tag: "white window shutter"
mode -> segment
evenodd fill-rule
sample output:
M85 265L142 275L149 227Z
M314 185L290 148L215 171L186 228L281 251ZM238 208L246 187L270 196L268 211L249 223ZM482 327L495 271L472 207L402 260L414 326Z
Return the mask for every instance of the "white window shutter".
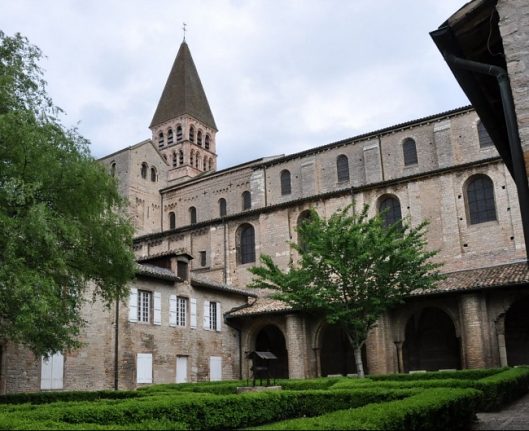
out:
M52 359L51 355L47 360L43 355L41 362L41 389L45 390L52 389Z
M210 328L210 305L209 301L205 300L204 302L204 306L203 311L204 309L203 322L203 328L209 330Z
M170 317L170 323L169 321L170 326L176 326L177 314L177 302L176 295L170 295L170 311L169 315Z
M137 322L138 318L138 289L136 288L132 288L130 289L129 300L129 321L132 322Z
M63 387L64 360L64 356L60 353L56 353L52 358L52 372L51 389L62 389Z
M221 303L219 302L217 302L216 311L216 322L217 324L216 329L217 331L221 331L222 319L223 318L221 308Z
M153 323L156 325L161 325L161 293L159 292L154 292L153 296L154 300L154 310Z
M196 298L191 298L190 301L190 324L191 328L196 328L197 326L197 302Z
M221 381L222 379L222 357L218 357L212 356L210 358L210 381Z
M137 383L152 383L152 353L137 353Z

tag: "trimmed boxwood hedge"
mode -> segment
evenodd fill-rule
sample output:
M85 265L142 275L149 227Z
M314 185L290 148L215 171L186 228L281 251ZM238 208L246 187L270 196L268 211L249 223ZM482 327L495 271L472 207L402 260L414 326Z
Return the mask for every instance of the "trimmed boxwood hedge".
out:
M382 403L376 403L353 409L342 410L316 417L295 419L268 424L254 429L294 430L299 429L351 430L362 429L389 430L440 430L453 429L460 430L469 429L475 413L481 395L479 391L472 389L462 389L440 388L425 390L419 394L401 400Z
M503 368L499 369L470 369L451 371L436 371L420 373L404 374L390 374L369 376L370 379L374 381L406 381L419 380L442 379L465 379L475 380L494 375L508 369L509 368Z
M24 403L39 404L43 404L52 403L60 401L94 401L104 399L119 399L136 398L142 396L142 394L135 391L116 391L107 390L103 391L74 391L52 392L17 393L16 394L0 395L0 404L20 404Z

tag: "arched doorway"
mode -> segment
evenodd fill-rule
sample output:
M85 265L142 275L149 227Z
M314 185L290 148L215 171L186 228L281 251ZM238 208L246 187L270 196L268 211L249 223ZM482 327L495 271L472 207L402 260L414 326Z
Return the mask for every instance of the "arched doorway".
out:
M426 308L421 312L415 315L410 318L406 325L405 340L403 347L404 371L419 370L435 371L441 369L461 369L459 340L456 336L455 327L449 316L443 311L437 308Z
M346 335L342 329L336 326L327 326L322 333L320 355L321 376L335 375L339 374L344 375L357 373L353 349ZM365 344L362 348L362 357L365 375L368 374Z
M525 297L513 304L507 312L505 318L505 339L507 354L507 361L509 366L529 364L529 316L528 312L529 308L529 297Z
M282 332L275 325L267 325L259 331L256 338L255 347L255 351L268 351L273 353L278 359L269 362L271 375L275 378L289 378L288 365L288 355L286 347L285 339ZM258 362L256 365L266 365Z

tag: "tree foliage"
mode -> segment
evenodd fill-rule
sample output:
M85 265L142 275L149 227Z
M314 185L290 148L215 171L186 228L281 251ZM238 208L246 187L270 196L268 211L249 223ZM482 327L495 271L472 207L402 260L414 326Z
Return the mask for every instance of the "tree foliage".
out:
M262 266L249 269L255 276L250 286L277 290L274 297L292 305L295 309L324 316L328 323L339 326L347 335L353 348L359 374L363 375L360 351L370 330L385 311L403 302L406 296L417 289L429 289L440 277L438 264L432 263L431 259L436 253L425 250L426 222L414 228L402 220L386 228L380 215L369 218L367 205L358 213L351 206L336 212L327 220L322 218L312 209L310 217L298 226L299 244L291 243L291 247L298 251L300 258L296 265L290 265L287 271L283 271L275 264L270 256L261 255Z
M0 338L27 345L37 355L73 348L78 345L77 336L83 324L79 309L87 296L88 285L94 281L94 294L99 295L107 305L127 294L126 282L134 276L134 262L131 250L133 229L123 215L124 203L118 193L116 183L90 155L87 141L74 129L66 129L58 118L61 112L51 101L38 63L42 56L40 50L18 34L11 38L0 31Z

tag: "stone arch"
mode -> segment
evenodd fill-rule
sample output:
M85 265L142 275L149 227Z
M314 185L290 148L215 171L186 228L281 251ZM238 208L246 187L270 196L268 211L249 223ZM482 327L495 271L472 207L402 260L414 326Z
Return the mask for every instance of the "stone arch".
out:
M507 358L507 362L509 366L521 365L525 365L529 364L529 316L527 312L529 308L529 296L525 296L513 302L505 314L504 321L505 343Z
M270 361L270 367L271 375L276 378L289 378L288 357L288 353L285 332L276 323L265 321L253 329L249 334L250 343L248 344L251 351L255 350L260 351L269 351L275 354L278 359L274 361ZM257 365L260 365L257 360Z
M418 313L414 313L407 321L405 326L404 341L402 354L403 358L404 371L421 370L433 371L441 369L461 369L461 363L460 339L456 334L456 326L449 314L439 307L425 307Z

